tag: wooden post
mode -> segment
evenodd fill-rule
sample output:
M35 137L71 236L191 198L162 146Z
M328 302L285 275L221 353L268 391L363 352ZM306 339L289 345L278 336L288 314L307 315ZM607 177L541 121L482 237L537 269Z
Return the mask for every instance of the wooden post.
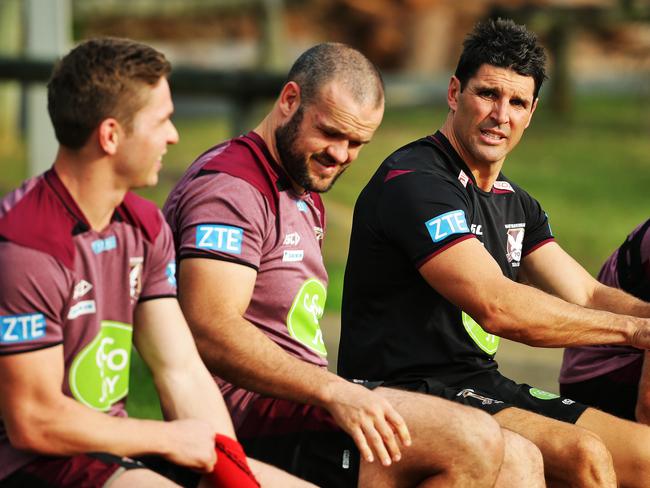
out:
M8 81L0 84L0 154L11 154L18 148L19 131L20 85L17 81ZM21 4L20 0L1 0L0 5L0 54L14 56L19 55L21 30Z
M59 57L67 51L72 31L70 0L25 0L26 5L27 47L27 55L31 58L49 59L55 57ZM47 111L47 94L45 85L30 85L27 90L27 113L28 161L29 175L35 175L41 173L50 167L54 160L58 147Z
M564 116L568 115L572 109L573 89L570 75L569 60L572 39L571 32L575 27L566 17L571 14L561 12L555 16L548 37L548 45L552 58L552 70L550 78L550 103L553 110L556 114Z
M263 36L260 40L259 49L260 56L259 67L270 71L284 69L285 60L281 59L285 51L284 47L284 4L283 0L262 0L263 13L260 21L262 25Z

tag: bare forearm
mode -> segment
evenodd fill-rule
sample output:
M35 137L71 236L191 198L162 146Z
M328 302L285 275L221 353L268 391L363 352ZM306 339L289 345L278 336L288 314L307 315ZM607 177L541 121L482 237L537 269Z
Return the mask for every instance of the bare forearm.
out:
M17 447L48 455L73 455L86 452L110 452L117 455L130 456L149 454L165 454L171 447L171 440L168 435L168 430L163 422L113 417L86 407L67 397L63 397L58 401L44 409L42 405L25 406L7 423L10 441Z
M325 369L308 363L292 356L267 337L251 323L239 317L218 321L221 327L208 335L197 334L197 343L201 354L210 371L228 381L249 390L263 394L316 405L324 405L329 399L329 385L343 380Z
M161 400L162 409L166 419L170 420L191 418L204 420L212 425L217 432L234 437L234 429L226 406L215 382L205 367L196 356L196 360L177 371L163 372L153 377Z
M492 303L482 325L486 330L500 336L535 346L552 347L561 347L602 344L629 344L633 342L634 331L641 327L648 327L645 320L625 315L620 315L605 311L586 308L572 304L532 287L516 283L510 281L497 288L497 292L492 295Z
M590 302L585 306L600 310L605 310L619 314L629 315L639 317L650 317L650 303L641 300L629 294L622 290L601 284L597 286L592 296Z

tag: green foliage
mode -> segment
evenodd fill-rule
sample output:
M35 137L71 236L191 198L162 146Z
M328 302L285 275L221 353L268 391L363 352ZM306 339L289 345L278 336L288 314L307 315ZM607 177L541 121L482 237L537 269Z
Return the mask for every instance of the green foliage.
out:
M594 275L603 262L634 227L649 216L646 198L650 175L648 170L650 143L648 137L650 122L643 100L589 97L580 99L570 121L558 122L550 112L542 110L536 117L520 145L506 163L505 173L539 200L550 217L551 226L560 244Z

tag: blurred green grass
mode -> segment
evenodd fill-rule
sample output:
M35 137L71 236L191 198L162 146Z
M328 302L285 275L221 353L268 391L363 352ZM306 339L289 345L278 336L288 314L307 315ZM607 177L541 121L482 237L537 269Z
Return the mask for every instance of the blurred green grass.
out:
M549 216L553 231L561 245L594 275L608 255L619 245L630 230L648 216L648 190L650 179L650 118L647 99L640 95L592 95L579 96L570 115L561 119L545 108L543 100L520 144L506 161L504 173L519 184L540 201ZM330 275L328 311L340 311L342 280L347 253L353 203L364 185L379 164L390 152L414 139L433 132L442 124L447 110L442 106L387 110L384 121L370 144L362 150L360 157L324 198L328 211L328 228L324 246L325 261ZM175 121L181 137L180 143L170 148L165 158L159 186L140 192L161 206L169 191L191 161L204 150L228 137L229 125L225 119L179 119ZM148 373L138 356L134 354L128 409L133 416L160 418L160 411ZM19 183L26 175L24 147L20 147L14 152L0 156L0 193L4 194Z

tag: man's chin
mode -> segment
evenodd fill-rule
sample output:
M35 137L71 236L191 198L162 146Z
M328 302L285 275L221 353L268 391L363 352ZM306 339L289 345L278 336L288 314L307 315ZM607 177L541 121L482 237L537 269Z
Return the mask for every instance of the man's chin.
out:
M335 177L324 179L317 179L311 178L308 190L313 192L320 193L326 193L332 188L338 177L338 175L334 176Z
M343 168L332 176L325 178L310 178L310 190L319 193L324 193L329 191L334 185L340 176L344 173L347 168Z
M134 190L154 187L158 184L159 178L157 174L155 176L149 177L146 181L142 181L135 183L133 183L130 187L130 189Z

